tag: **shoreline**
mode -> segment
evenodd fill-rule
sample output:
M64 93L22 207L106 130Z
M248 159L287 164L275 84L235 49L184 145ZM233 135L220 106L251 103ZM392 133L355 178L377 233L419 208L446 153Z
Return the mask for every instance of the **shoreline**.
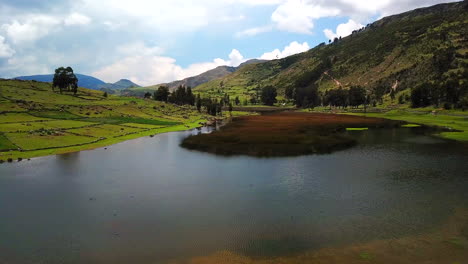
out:
M204 119L200 119L193 122L172 126L160 128L152 129L133 134L126 135L121 137L107 138L103 140L92 143L76 146L53 148L39 150L23 151L16 151L0 152L0 160L2 160L6 163L10 163L19 162L18 159L28 159L49 156L70 153L91 150L109 146L131 140L144 137L172 132L176 132L189 130L200 127L202 127L201 123L207 122ZM9 158L13 159L13 162L6 162Z

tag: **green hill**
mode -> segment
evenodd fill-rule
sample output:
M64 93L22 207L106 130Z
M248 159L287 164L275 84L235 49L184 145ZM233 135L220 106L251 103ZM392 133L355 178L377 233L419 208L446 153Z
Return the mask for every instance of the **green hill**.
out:
M76 96L71 93L65 93L53 92L50 83L14 80L0 80L0 162L10 159L26 158L95 148L110 145L118 142L143 136L147 136L170 131L184 130L197 126L205 117L196 111L195 107L173 105L154 101L134 98L113 96L104 97L104 92L80 88Z
M316 85L323 94L327 90L354 85L362 85L376 102L380 102L391 93L397 98L401 95L408 101L409 90L427 81L455 84L458 93L466 93L468 82L468 1L438 5L384 18L371 24L347 37L327 45L323 43L305 53L295 55L282 59L246 66L228 76L197 86L194 90L206 97L220 97L226 94L232 96L240 96L242 101L248 99L264 86L272 85L278 89L278 99L282 99L288 90L292 90L300 86Z

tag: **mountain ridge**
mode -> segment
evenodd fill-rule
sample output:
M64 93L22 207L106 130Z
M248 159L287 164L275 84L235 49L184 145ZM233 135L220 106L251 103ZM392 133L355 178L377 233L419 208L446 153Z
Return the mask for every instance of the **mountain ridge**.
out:
M78 86L81 87L96 90L101 90L105 91L126 89L133 87L141 87L127 79L122 79L114 83L107 83L95 77L78 73L74 75L76 75L78 79ZM23 80L45 82L49 82L49 83L53 82L54 74L42 74L44 75L39 75L19 76L12 79Z
M428 81L445 80L452 77L466 85L468 54L468 1L436 5L386 17L374 22L346 37L327 45L323 43L306 52L258 64L248 65L231 74L195 87L194 91L208 97L239 96L246 100L256 95L260 88L271 85L277 88L281 99L287 98L288 92L302 86L315 85L323 93L331 89L356 85L363 86L376 101L381 101L381 97L388 97L392 92L397 95L408 95L410 89Z

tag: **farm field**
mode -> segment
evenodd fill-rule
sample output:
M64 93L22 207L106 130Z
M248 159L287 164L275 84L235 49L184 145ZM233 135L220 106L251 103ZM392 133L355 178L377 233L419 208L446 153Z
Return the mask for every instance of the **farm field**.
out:
M8 80L0 80L0 161L14 160L76 151L101 147L143 136L148 136L160 133L184 130L197 127L200 122L204 122L208 117L198 112L194 107L173 105L154 101L135 98L113 96L105 97L103 92L79 88L77 95L66 93L61 94L57 91L53 91L50 83L45 83L30 81Z

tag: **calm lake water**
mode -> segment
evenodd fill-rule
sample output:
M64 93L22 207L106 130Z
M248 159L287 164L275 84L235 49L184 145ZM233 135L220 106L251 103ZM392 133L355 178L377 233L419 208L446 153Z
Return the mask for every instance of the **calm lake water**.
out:
M419 129L406 128L350 132L361 141L357 147L327 155L317 155L288 158L263 159L247 157L222 157L182 149L178 145L184 137L197 131L171 133L125 142L102 149L35 159L18 163L0 165L0 263L164 263L170 259L211 254L216 251L229 250L244 255L262 257L297 254L307 250L329 246L338 246L378 239L392 238L427 232L439 225L459 207L468 207L468 153L465 145L441 140L421 134Z

